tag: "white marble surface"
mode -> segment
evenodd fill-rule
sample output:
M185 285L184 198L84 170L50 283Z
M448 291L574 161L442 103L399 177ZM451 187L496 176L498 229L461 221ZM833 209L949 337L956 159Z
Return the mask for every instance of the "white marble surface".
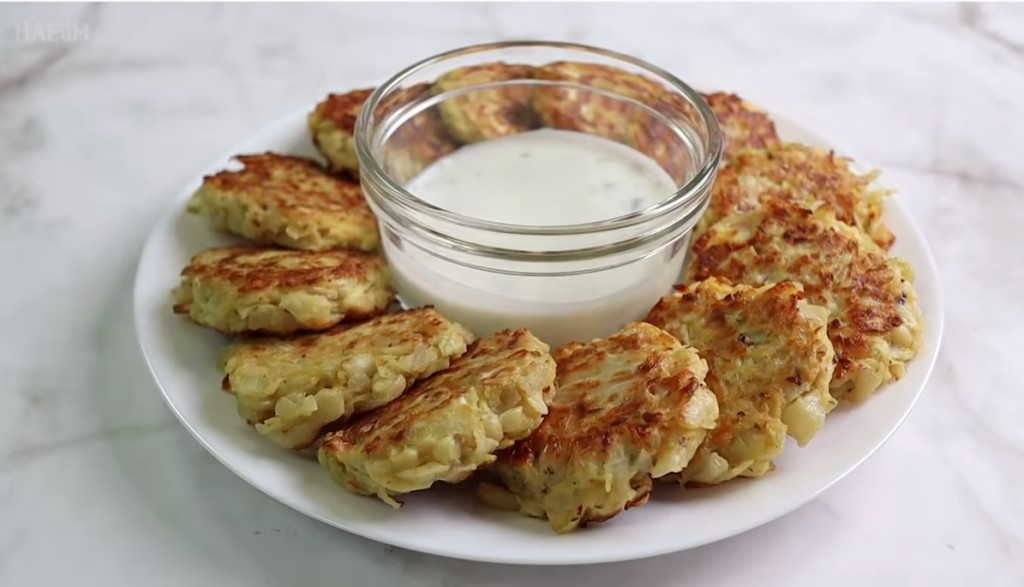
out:
M1022 6L897 6L875 7L584 6L0 6L0 325L0 585L447 585L766 585L1024 585L1024 387L1018 366L1024 321L1024 23ZM876 456L813 504L748 534L693 551L632 563L571 568L516 568L458 562L387 548L313 522L258 493L213 460L172 418L139 360L130 324L130 289L139 248L162 207L191 173L259 127L331 90L379 78L425 54L467 43L517 37L543 37L604 45L648 58L688 79L738 92L787 114L882 168L931 241L941 271L947 302L947 333L933 380L908 423ZM18 38L18 26L76 23L89 31L68 42Z

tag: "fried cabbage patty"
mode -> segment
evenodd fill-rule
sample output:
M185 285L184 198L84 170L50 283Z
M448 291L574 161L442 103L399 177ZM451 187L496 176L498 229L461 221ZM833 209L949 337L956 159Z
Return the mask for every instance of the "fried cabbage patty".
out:
M314 108L308 117L307 124L312 140L319 151L328 162L328 167L335 172L345 172L358 178L359 166L355 148L354 130L356 121L365 102L374 89L362 89L343 94L330 94ZM401 182L409 180L429 164L454 151L458 145L447 133L436 108L429 108L407 120L388 138L382 159L388 172ZM378 106L377 117L387 116L396 109L416 101L429 92L430 85L424 83L397 90Z
M480 485L481 497L494 507L511 507L528 516L546 517L555 531L562 534L591 522L605 521L630 507L645 504L652 487L652 480L684 469L710 429L714 428L718 413L715 396L704 384L707 366L694 349L686 347L668 333L647 323L632 323L610 337L586 343L571 343L554 352L558 368L556 393L549 406L549 414L533 435L501 453L491 469L504 487L491 484Z
M779 145L780 141L773 121L765 112L755 105L734 94L723 92L701 94L716 116L723 135L723 161L730 154L740 149L753 148L762 148Z
M541 86L534 90L534 108L544 126L582 131L624 142L636 132L634 128L641 110L624 102L622 98L634 100L662 114L694 120L697 114L692 105L670 92L658 82L644 76L611 66L591 63L560 61L536 68L534 78L554 82L563 82L585 87ZM584 89L592 88L611 92L620 98L614 98Z
M667 89L655 81L643 76L611 66L591 63L560 61L537 67L534 78L554 82L564 82L583 87L552 86L538 86L534 92L534 108L544 126L586 132L622 142L632 135L640 110L621 100L628 97L653 108L667 105L669 101ZM613 98L585 89L593 88L612 92L621 98Z
M207 250L195 255L182 273L181 283L173 292L175 313L188 314L194 321L227 333L255 332L286 334L301 330L323 330L345 320L367 318L384 312L393 299L385 263L379 255L357 251L300 251L250 246L231 246Z
M693 260L688 270L689 283L717 276L739 283L757 286L789 280L802 283L810 303L829 309L828 334L836 352L836 366L829 390L839 400L864 401L881 385L904 376L906 363L918 353L922 344L923 319L913 285L913 271L906 261L887 257L882 249L855 228L839 220L830 205L822 205L813 210L784 199L767 198L752 212L727 218L711 226L692 246Z
M687 182L695 165L688 147L673 129L660 120L659 115L678 121L696 122L699 116L693 105L650 78L612 66L590 63L561 61L547 64L536 69L534 78L551 82L561 82L584 87L540 86L534 90L533 106L542 126L589 133L628 145L654 160L677 182ZM610 92L618 97L610 97L586 88ZM647 106L642 108L628 100Z
M402 395L415 382L447 368L451 360L462 355L474 337L465 328L449 321L431 308L420 308L380 316L357 325L342 325L327 332L286 337L261 337L241 339L227 348L222 357L223 388L236 396L240 415L260 432L282 447L299 449L312 444L324 426L383 405Z
M708 435L680 477L680 481L714 485L738 476L759 477L771 469L774 459L783 452L787 432L804 446L824 424L826 414L837 404L828 391L834 368L834 351L827 335L828 309L807 303L801 285L788 281L756 287L735 284L713 277L685 287L659 301L645 320L677 337L682 343L694 347L708 363L707 385L716 395L720 412L717 425Z
M314 145L327 162L327 167L334 172L346 172L358 176L359 165L356 155L354 129L362 106L373 92L373 88L354 90L344 94L330 94L311 111L307 118L307 126Z
M555 365L547 345L526 330L506 331L474 343L466 354L453 361L450 367L419 383L392 402L358 418L326 437L319 450L319 460L335 481L350 492L377 497L394 507L399 505L395 497L411 492L426 489L438 481L457 483L467 478L473 471L494 461L494 453L533 432L547 412L546 403L553 392Z
M471 143L517 134L536 128L537 124L532 105L533 88L528 84L475 90L457 97L447 99L439 105L440 115L450 135L460 142ZM533 66L496 62L458 68L446 73L437 79L431 90L436 94L442 94L456 90L498 82L532 78L534 70Z
M894 237L882 220L884 201L889 192L874 185L878 171L859 176L852 171L851 160L824 149L795 143L788 143L761 149L748 149L734 152L716 178L709 207L700 224L701 232L715 222L731 215L756 209L764 197L788 199L810 206L822 203L831 205L840 221L858 228L886 251L894 241Z
M359 183L333 176L313 161L297 157L267 153L259 155L241 155L236 157L245 167L238 171L222 171L204 178L202 185L189 201L188 210L211 219L215 227L263 244L274 244L290 248L317 251L338 248L374 250L379 242L376 219L364 198Z

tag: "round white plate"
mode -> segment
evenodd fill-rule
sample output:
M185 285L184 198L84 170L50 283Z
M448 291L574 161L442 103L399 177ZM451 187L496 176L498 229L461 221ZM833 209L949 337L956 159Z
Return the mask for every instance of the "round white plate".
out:
M935 264L923 236L900 206L898 195L888 203L885 219L898 239L892 253L909 260L916 269L916 286L927 327L923 353L910 364L905 378L880 390L866 405L838 408L809 446L800 450L792 441L773 472L756 481L740 481L709 489L688 490L658 485L649 503L606 522L563 536L555 535L544 521L487 509L479 504L470 489L443 484L405 499L406 505L397 511L374 499L350 495L333 484L311 456L289 453L267 442L237 417L233 398L220 391L219 353L228 339L172 313L170 292L178 281L178 273L196 252L232 241L214 232L204 219L185 213L185 201L199 185L202 175L224 168L233 154L269 151L316 157L306 133L305 109L279 120L216 161L185 186L151 234L140 261L135 284L135 322L138 340L157 384L175 415L206 449L241 478L277 500L316 519L370 539L413 550L463 559L520 564L581 564L636 559L695 547L747 531L802 506L847 474L880 447L905 419L924 387L936 359L942 331L942 307ZM822 139L783 119L775 117L783 139L828 146Z

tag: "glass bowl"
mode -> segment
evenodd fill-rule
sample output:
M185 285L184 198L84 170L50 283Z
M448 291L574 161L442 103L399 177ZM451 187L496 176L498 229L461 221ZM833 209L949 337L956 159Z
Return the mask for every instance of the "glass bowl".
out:
M378 218L384 249L401 302L407 306L430 305L484 337L503 328L528 328L552 346L608 335L630 321L641 319L678 278L691 232L706 208L721 155L722 138L714 115L699 93L664 70L636 58L597 48L564 43L508 42L463 48L428 58L396 74L372 93L360 113L355 132L362 187ZM515 189L480 190L478 208L487 214L438 205L417 189L417 182L438 162L457 161L463 149L481 149L481 145L537 132L531 140L578 132L601 140L611 151L659 170L666 193L645 200L615 188L595 192L589 201L550 202L574 210L571 218L547 216L529 192ZM568 166L558 181L587 181L587 168ZM614 214L603 213L611 197L633 205Z

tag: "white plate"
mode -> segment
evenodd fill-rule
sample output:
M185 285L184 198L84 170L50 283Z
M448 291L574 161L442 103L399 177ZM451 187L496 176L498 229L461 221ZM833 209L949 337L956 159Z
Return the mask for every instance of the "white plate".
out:
M153 376L173 412L198 441L230 470L271 497L314 518L369 539L427 553L472 560L524 564L580 564L634 559L692 548L747 531L800 507L842 478L877 450L905 419L925 385L937 356L942 329L942 307L935 264L924 238L895 199L888 203L885 220L898 238L892 254L908 259L916 269L916 286L927 327L923 353L910 364L905 378L883 389L865 405L837 409L809 447L800 449L790 442L775 471L756 481L739 481L715 488L685 491L671 486L657 487L649 503L604 523L565 536L556 536L544 521L484 509L464 487L442 486L410 496L399 512L376 500L350 495L332 484L313 459L289 453L264 440L237 417L233 398L221 392L217 360L225 338L172 313L169 293L193 253L231 240L212 231L205 220L184 212L185 201L201 182L200 173L182 190L151 235L140 260L135 287L135 322L138 339ZM209 166L202 174L222 169L233 154L268 151L315 156L306 134L305 109L276 122ZM822 139L776 116L781 136L786 139L828 146Z

